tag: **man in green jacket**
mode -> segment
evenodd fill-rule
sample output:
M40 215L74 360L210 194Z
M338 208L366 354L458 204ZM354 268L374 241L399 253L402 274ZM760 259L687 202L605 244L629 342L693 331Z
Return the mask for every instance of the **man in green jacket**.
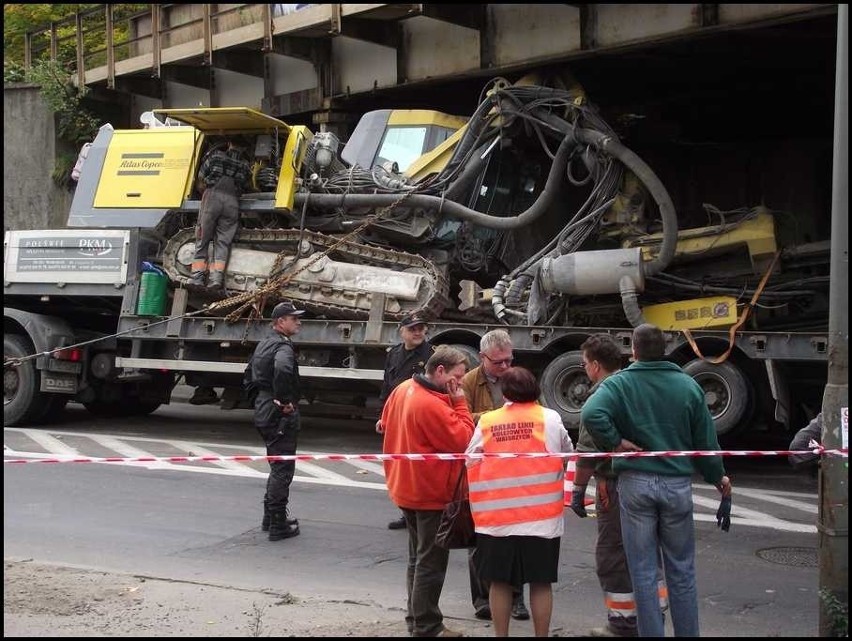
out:
M664 620L658 597L656 552L662 553L669 596L669 604L675 636L699 636L698 607L695 567L695 545L691 481L696 466L707 482L715 485L724 496L731 496L731 483L725 472L721 457L674 457L613 458L613 471L617 474L623 537L636 605L639 636L664 636ZM605 379L583 407L581 415L583 423L598 443L617 452L632 450L658 451L719 450L715 429L700 386L676 364L665 361L665 339L660 329L650 324L642 324L634 329L632 340L633 363L627 368Z

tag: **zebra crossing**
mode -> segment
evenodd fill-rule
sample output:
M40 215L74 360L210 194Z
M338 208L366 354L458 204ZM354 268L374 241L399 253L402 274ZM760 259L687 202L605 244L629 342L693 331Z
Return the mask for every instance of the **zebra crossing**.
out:
M242 455L265 456L264 447L138 436L20 428L4 428L4 454L6 458L35 459L66 457L121 457L125 458L194 456L227 457ZM742 487L735 484L732 524L791 532L816 533L815 523L818 510L817 493L784 491L767 488ZM294 482L317 484L385 492L384 469L381 463L365 460L323 461L297 461ZM222 460L180 463L166 461L103 463L109 465L127 465L145 469L178 473L196 473L251 477L266 480L269 466L265 461L242 461ZM703 483L695 483L694 489L695 521L714 522L719 499L715 488ZM595 498L593 481L587 491L587 498ZM299 454L328 454L299 448ZM593 515L593 505L586 509Z

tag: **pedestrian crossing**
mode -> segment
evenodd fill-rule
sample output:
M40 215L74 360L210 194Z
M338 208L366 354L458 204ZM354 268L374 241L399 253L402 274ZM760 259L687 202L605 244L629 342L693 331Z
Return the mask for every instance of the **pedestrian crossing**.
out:
M262 456L267 452L262 447L137 436L21 428L4 428L4 454L6 458L35 459L66 457L85 457L90 458L119 457L128 458L194 456L229 457L241 455ZM815 521L818 510L818 497L816 493L784 491L735 485L732 524L791 532L816 533ZM380 462L362 460L324 461L297 461L294 482L354 488L385 492L384 469ZM127 465L145 469L178 473L197 473L249 477L266 480L269 468L265 461L239 461L223 460L180 463L166 461L102 463L106 465ZM715 514L720 498L714 488L704 483L695 483L694 489L695 521L715 523ZM587 489L587 498L594 499L594 481ZM326 454L330 453L299 449L300 454ZM586 509L594 517L594 504Z

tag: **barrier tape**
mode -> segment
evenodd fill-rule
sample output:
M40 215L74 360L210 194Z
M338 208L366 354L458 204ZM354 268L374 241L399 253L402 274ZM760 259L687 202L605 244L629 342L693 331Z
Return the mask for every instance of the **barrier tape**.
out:
M208 456L130 457L78 457L72 455L33 459L4 459L4 464L47 463L187 463L232 461L238 462L335 461L363 460L374 461L412 460L417 461L446 461L493 458L507 459L556 457L573 459L584 458L625 458L670 457L745 456L832 455L848 457L848 449L827 449L819 447L815 449L763 451L748 450L688 451L651 451L614 453L610 452L595 452L547 453L535 452L513 453L420 453L398 454L325 454ZM14 450L4 449L4 455L15 454Z

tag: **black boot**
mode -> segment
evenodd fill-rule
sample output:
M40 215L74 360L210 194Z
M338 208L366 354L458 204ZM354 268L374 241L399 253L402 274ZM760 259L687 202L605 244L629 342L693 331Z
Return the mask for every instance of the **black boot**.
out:
M271 519L270 512L266 503L264 501L264 511L262 521L261 529L265 532L269 531L270 527ZM286 523L289 525L294 525L298 526L298 520L291 517L289 512L289 508L285 508L286 518Z
M269 510L267 505L264 500L264 511L263 515L261 528L263 532L268 532L270 528L271 518Z
M276 541L297 536L300 532L298 522L294 519L288 519L287 510L283 511L270 513L269 541Z

